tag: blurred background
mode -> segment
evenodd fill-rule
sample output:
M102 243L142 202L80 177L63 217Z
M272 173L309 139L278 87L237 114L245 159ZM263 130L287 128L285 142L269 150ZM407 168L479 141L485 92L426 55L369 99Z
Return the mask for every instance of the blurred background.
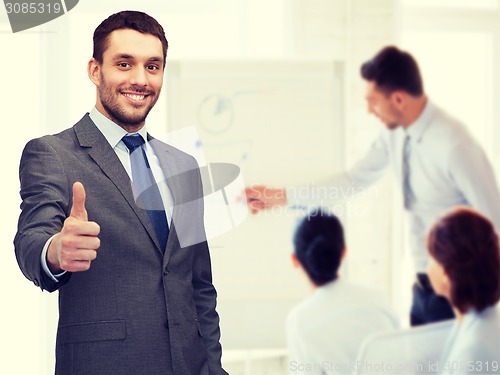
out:
M498 0L212 0L120 1L119 5L93 0L83 0L67 14L41 26L13 34L5 11L0 11L1 80L0 100L6 140L0 150L3 162L0 270L0 284L2 288L0 374L53 374L55 333L57 321L57 294L43 293L23 277L16 263L12 242L19 212L18 165L22 149L29 139L63 130L78 121L95 103L95 86L87 79L86 66L92 52L92 35L96 26L111 13L126 9L142 10L152 15L164 26L169 44L164 87L159 102L148 118L148 131L161 138L188 127L194 127L198 138L190 146L210 163L225 162L239 165L244 185L263 184L278 187L312 183L351 166L366 150L383 125L365 112L364 83L359 76L359 66L387 44L395 44L413 54L421 66L426 91L433 100L465 123L487 152L498 174L500 170L500 131L496 125L500 120L500 88L500 5ZM304 277L290 266L291 237L301 210L283 209L248 217L229 226L224 233L210 238L214 283L217 289L225 367L232 374L283 374L287 372L285 321L287 312L310 292ZM344 221L349 252L342 270L343 277L383 288L406 326L409 307L410 286L414 273L409 262L405 226L400 193L389 172L385 179L346 204L332 208Z

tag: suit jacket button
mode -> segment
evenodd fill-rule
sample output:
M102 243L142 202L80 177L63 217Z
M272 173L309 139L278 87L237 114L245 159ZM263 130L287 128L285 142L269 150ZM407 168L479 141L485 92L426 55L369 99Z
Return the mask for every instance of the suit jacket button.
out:
M166 277L167 276L169 272L166 268L163 273Z

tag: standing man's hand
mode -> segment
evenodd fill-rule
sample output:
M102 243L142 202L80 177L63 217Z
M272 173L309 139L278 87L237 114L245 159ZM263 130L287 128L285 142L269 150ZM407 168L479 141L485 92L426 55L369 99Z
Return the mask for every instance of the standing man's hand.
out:
M75 272L89 270L92 260L96 259L97 253L100 243L98 236L100 229L99 225L94 222L89 222L87 212L85 208L85 200L86 198L84 186L79 182L73 183L73 203L69 217L64 222L62 230L54 236L49 246L47 253L47 263L52 273L59 273L63 271Z
M256 214L257 212L279 206L283 206L287 204L286 189L282 188L270 188L265 186L259 185L255 185L245 189L245 192L247 200L247 204L249 207L252 214Z

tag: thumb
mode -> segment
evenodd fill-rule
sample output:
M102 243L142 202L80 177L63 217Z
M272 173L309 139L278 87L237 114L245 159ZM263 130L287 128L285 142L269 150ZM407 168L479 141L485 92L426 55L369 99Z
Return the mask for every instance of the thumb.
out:
M88 217L87 212L85 208L85 201L86 197L85 190L83 184L79 182L75 182L72 189L73 193L73 203L71 211L70 216L80 220L87 221Z

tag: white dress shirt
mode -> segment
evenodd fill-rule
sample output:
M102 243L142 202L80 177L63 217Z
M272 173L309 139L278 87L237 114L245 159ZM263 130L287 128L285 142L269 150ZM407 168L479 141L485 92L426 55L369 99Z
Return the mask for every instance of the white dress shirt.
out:
M89 115L91 119L112 147L132 181L132 176L129 151L121 139L128 134L133 134L128 132L110 120L93 107ZM147 140L147 132L146 125L140 129L138 133L142 136L145 141L145 148L147 157L154 177L157 182L165 181L165 176L159 162L159 160L155 154L153 149L149 144ZM173 198L166 184L162 183L157 183L164 205L167 218L167 224L170 225L171 215L173 204ZM58 277L62 276L65 272L55 275L51 273L48 267L46 257L47 252L53 235L46 243L42 251L41 258L42 268L54 281L58 282Z
M287 189L287 196L290 206L307 205L317 206L334 204L335 200L362 191L381 177L390 166L393 171L399 186L403 187L403 150L405 135L410 135L410 153L408 159L410 173L409 183L414 196L409 207L405 208L408 214L410 226L410 243L414 265L417 272L426 272L427 264L426 235L435 219L445 211L455 206L462 205L473 207L492 220L497 229L500 228L500 196L493 169L480 145L473 139L464 125L441 110L429 100L417 120L406 129L399 127L393 130L383 129L365 156L356 163L349 171L332 177L314 186Z
M500 374L500 310L498 305L487 308L480 313L475 311L471 311L465 314L461 322L456 321L445 345L439 365L442 374L466 374L470 373L481 374Z
M339 279L318 288L312 295L291 310L287 319L287 335L289 362L289 370L291 374L320 374L351 373L359 348L366 337L376 332L392 330L399 327L398 321L383 293L375 289L354 284L344 280Z

